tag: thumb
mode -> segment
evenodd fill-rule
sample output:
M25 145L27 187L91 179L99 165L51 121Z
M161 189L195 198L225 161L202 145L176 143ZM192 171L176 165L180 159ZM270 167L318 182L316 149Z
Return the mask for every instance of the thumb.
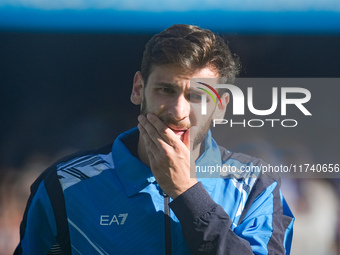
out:
M193 147L194 139L196 136L198 132L198 127L194 126L190 127L186 132L184 136L183 141L183 142L189 150L191 149L192 151Z

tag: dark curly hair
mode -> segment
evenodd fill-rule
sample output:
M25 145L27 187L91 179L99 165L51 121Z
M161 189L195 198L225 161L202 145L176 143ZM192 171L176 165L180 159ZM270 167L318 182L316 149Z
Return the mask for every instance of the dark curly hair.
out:
M178 24L172 26L151 38L149 42L146 44L141 66L141 73L146 84L153 65L159 66L163 65L172 64L183 69L183 72L187 72L192 73L198 70L209 66L213 68L219 75L221 82L232 82L239 73L240 67L238 57L232 55L228 46L221 37L206 29L201 29L200 27L191 25Z

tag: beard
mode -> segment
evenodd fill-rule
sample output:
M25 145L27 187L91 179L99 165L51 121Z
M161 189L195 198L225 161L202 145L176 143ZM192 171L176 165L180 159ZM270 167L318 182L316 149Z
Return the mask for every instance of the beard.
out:
M207 121L202 128L201 127L194 138L193 136L193 148L191 149L195 150L202 142L204 142L208 132L210 128L210 121ZM212 113L211 116L209 117L212 117Z
M193 140L193 146L192 150L196 149L205 139L208 132L210 128L210 121L207 121L198 131L195 137L190 137L190 140ZM181 129L185 130L189 129L192 125L190 124L194 121L190 118L190 123L185 123L181 121L177 121L167 115L165 116L167 117L159 116L158 116L163 123L169 127L170 126L175 126ZM144 99L141 105L141 114L146 116L149 113L153 113L148 110L146 99L145 101ZM210 115L208 119L211 120L215 110L210 114ZM145 100L145 96L144 94L144 98Z

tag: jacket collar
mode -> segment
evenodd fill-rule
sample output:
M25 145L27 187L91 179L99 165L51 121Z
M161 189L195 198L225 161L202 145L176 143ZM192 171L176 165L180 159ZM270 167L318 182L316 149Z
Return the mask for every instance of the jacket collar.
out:
M136 194L147 186L151 183L155 181L150 168L139 160L139 158L133 156L128 148L137 148L139 133L138 128L133 129L123 133L117 137L113 144L112 151L112 155L116 173L117 173L118 177L128 196L130 197Z
M150 168L139 160L139 158L133 155L130 150L137 147L139 136L139 132L137 128L135 128L119 135L113 144L112 150L112 154L115 170L121 183L129 197L133 196L150 184L156 182L156 180L152 173ZM205 150L196 162L196 165L214 165L216 164L221 165L221 160L219 148L212 136L210 130L207 134L205 141ZM209 191L209 185L212 180L206 175L201 179L199 175L198 178Z

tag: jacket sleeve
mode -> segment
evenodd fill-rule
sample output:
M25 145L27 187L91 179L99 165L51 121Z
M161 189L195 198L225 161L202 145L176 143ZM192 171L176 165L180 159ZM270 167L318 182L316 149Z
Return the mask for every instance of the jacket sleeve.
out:
M36 182L36 188L32 186L31 193L20 228L20 242L14 254L47 254L50 249L56 242L57 231L52 206L43 181L38 184Z
M48 254L50 251L53 254L71 254L71 249L65 204L63 193L55 167L56 164L45 170L35 182L31 185L31 191L20 227L20 242L14 253L15 255L20 254Z
M189 189L169 204L171 208L181 222L183 234L192 254L230 254L234 255L261 254L289 254L291 238L292 217L284 215L283 204L283 198L279 190L279 183L267 178L257 180L247 202L241 217L239 225L232 230L232 221L228 215L221 206L214 202L213 200L200 182Z

